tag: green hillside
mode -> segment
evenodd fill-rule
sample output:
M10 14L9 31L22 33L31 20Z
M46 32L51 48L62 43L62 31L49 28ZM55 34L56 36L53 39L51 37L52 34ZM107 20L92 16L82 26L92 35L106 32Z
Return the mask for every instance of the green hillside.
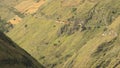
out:
M16 25L15 26L11 31L6 34L21 47L27 51L29 53L47 68L120 68L120 42L119 44L120 38L120 34L119 36L120 30L120 0L70 0L47 0L47 2L39 8L39 10L35 13L31 15L28 15L24 17L22 22Z

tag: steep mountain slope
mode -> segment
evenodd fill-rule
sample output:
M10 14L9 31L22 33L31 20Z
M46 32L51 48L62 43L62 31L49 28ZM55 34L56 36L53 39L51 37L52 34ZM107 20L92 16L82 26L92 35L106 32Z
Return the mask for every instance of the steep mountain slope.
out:
M17 45L14 43L7 37L2 33L0 31L0 37L1 35L0 40L0 68L45 68L43 66L38 63L35 59L30 56L32 55L30 55L22 49Z
M16 25L14 29L7 33L8 36L28 52L40 62L47 68L120 68L120 42L119 44L120 38L120 15L120 0L74 0L76 1L70 0L48 0L37 12L37 13L24 17L22 22L18 25Z

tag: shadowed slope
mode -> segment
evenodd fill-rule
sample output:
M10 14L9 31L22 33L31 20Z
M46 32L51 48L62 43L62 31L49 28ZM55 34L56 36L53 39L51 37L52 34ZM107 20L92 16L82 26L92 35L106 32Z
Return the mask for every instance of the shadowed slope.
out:
M39 64L36 60L29 55L29 54L19 47L14 43L7 37L2 33L0 31L0 68L45 68L43 66Z

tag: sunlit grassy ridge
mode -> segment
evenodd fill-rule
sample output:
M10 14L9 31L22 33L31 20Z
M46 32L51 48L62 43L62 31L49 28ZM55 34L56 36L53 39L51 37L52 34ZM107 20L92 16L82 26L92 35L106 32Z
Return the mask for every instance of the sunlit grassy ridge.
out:
M64 6L65 2L61 2L61 0L50 0L40 8L36 14L26 16L23 20L23 22L18 25L15 25L15 28L8 33L7 35L28 52L40 62L47 68L120 68L119 61L120 56L119 51L120 51L119 42L120 41L119 34L120 26L119 28L120 22L119 24L120 19L119 14L120 16L120 1L118 0L102 0L94 1L86 0L82 1L82 0L76 5L70 5ZM66 20L70 24L66 24L56 23L57 20L63 21L65 22ZM69 4L73 2L74 1L68 0Z

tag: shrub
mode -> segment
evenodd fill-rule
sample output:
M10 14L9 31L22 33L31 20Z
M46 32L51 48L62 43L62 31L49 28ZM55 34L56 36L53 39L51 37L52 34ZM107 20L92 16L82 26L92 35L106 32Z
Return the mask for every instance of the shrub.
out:
M75 12L77 9L78 8L72 8L72 12Z

